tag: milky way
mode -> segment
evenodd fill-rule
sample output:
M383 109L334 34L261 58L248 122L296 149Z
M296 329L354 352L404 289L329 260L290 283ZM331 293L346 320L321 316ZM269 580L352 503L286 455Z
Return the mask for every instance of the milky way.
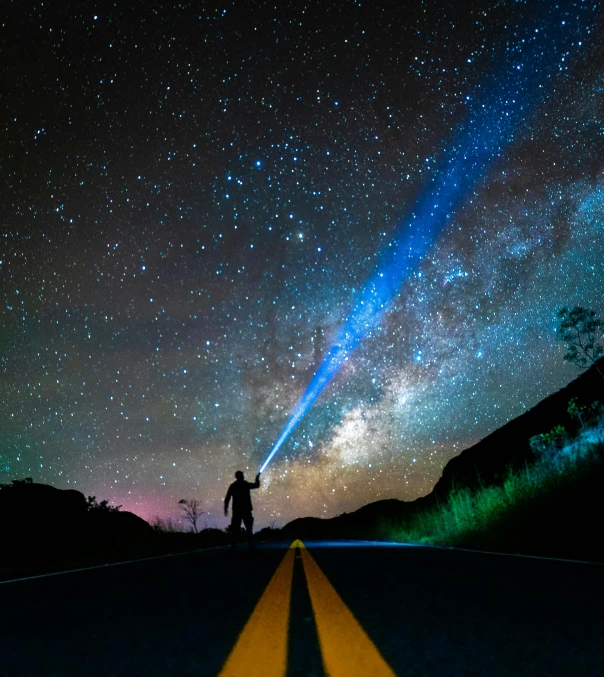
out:
M604 55L597 4L571 2L554 17L551 3L486 2L464 3L313 2L188 2L12 3L2 23L2 165L0 482L22 476L106 498L147 518L178 517L178 499L201 498L209 526L224 526L219 505L236 469L254 476L414 202L433 178L477 92L496 75L506 89L501 63L530 69L521 40L528 27L563 35L565 48L540 86L538 102L455 212L425 258L399 290L389 310L331 383L267 470L255 499L257 525L280 524L299 515L331 516L381 498L412 499L429 492L448 459L574 378L577 370L563 361L564 347L555 341L556 308L581 304L604 315Z

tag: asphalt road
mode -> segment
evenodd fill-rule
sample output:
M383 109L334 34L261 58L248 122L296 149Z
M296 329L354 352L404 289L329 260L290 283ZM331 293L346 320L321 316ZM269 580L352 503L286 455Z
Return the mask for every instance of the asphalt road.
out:
M604 566L406 546L305 544L326 580L321 585L332 585L393 674L406 677L530 675L600 677L604 676ZM219 549L0 585L0 676L5 677L187 676L218 676L240 635L288 550L286 545L261 547L254 553ZM345 656L361 645L338 625L339 607L328 597L324 611L314 613L309 593L313 589L309 561L297 555L292 563L287 665L287 675L325 675L317 631L323 614L336 633L328 641ZM261 620L246 659L252 666L271 643L274 630ZM275 610L275 595L283 594L274 587L267 611Z

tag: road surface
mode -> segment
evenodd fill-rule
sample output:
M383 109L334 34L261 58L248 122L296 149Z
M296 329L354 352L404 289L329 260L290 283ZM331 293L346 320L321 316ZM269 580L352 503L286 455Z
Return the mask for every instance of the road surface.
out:
M604 674L604 566L409 546L309 543L293 549L285 545L260 546L255 553L218 549L60 575L0 584L0 676L5 677L106 677L252 675L260 669L263 675L358 677L389 675L418 677L530 675L600 677Z

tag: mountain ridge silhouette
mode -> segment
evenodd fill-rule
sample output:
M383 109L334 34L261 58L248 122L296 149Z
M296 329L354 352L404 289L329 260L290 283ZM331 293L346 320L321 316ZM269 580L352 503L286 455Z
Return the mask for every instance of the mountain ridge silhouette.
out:
M313 540L340 539L377 539L386 525L400 523L418 511L431 508L445 501L452 488L471 490L500 483L510 469L518 469L535 460L534 452L530 449L530 437L547 432L558 424L570 427L574 424L567 410L569 401L576 397L580 402L589 403L595 400L604 401L604 381L593 366L564 387L546 397L530 409L506 423L475 444L464 450L445 465L441 476L429 494L411 501L388 499L370 503L351 513L344 513L332 518L305 517L296 519L286 524L281 530L286 537ZM601 369L604 362L603 358L597 362Z

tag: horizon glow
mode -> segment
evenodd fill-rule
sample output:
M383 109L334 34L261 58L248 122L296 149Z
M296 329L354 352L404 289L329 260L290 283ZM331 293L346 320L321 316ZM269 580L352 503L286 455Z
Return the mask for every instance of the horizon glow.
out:
M465 122L461 124L432 177L393 239L383 253L381 262L366 283L349 316L337 332L334 342L293 411L258 472L263 472L358 345L378 323L388 309L404 283L422 261L432 245L470 193L514 139L520 124L545 95L545 84L551 83L557 71L568 71L569 55L574 39L581 39L582 27L579 14L572 16L559 4L552 14L522 31L513 33L513 45L507 47L499 72L473 95L467 96L468 108Z

